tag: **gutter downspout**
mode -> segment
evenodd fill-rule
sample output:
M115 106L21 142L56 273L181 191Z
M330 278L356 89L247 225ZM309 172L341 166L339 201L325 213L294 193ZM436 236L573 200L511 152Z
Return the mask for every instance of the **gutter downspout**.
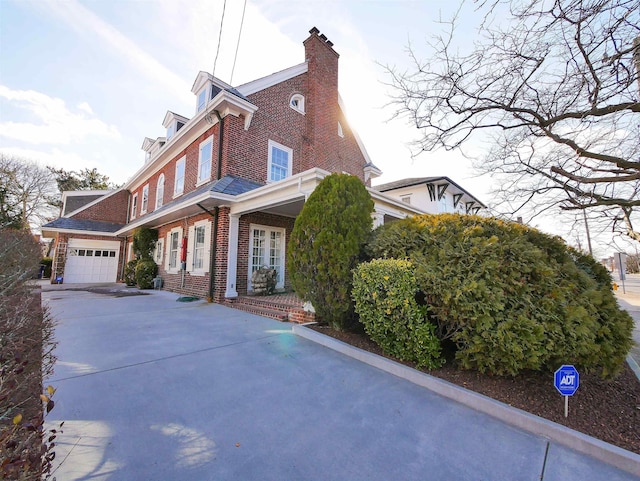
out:
M215 284L216 270L216 260L217 242L219 215L219 207L216 206L212 215L213 219L212 239L211 240L209 278L208 292L207 301L211 303L213 300ZM213 110L219 122L219 140L217 160L217 166L216 181L220 180L222 172L222 160L224 133L224 119L217 110Z
M128 236L125 236L124 241L123 251L122 266L120 274L120 280L124 281L126 265L126 261L127 249L128 241L127 243ZM127 201L126 224L128 224L130 220L131 197L131 193L129 191L129 195Z

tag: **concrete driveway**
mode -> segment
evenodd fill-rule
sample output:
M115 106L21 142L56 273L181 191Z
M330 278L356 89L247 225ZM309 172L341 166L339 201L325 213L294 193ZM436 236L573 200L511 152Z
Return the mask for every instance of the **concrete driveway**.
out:
M202 301L187 303L176 302L177 294L149 290L147 295L116 297L108 293L63 290L62 286L43 291L43 299L59 322L56 332L58 362L51 383L57 388L56 405L48 419L51 424L64 419L64 433L58 440L56 461L65 460L55 474L58 480L194 480L509 480L625 480L638 479L632 475L518 429L413 384L293 334L290 325Z

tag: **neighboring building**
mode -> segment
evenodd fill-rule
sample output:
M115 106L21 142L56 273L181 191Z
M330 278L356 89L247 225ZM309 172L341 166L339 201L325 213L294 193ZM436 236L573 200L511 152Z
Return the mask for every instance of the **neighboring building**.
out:
M404 179L372 187L377 191L398 199L404 203L431 214L446 213L477 214L481 209L486 207L483 203L464 189L447 177L423 177Z
M198 74L192 89L195 100L195 112L191 119L168 111L163 122L167 135L156 139L145 138L142 147L146 154L145 162L124 186L114 191L66 193L61 217L43 227L43 235L56 238L52 282L113 282L122 279L126 262L132 259L132 232L142 226L158 229L159 237L154 255L165 288L179 293L204 297L220 302L251 291L249 280L253 271L266 264L278 272L277 289L287 289L289 285L285 260L286 247L295 219L308 196L323 178L333 172L344 172L357 176L369 189L375 204L374 226L423 211L419 208L370 188L371 179L382 174L371 161L357 134L347 122L338 92L338 55L324 35L314 27L304 42L305 62L235 88L204 72Z

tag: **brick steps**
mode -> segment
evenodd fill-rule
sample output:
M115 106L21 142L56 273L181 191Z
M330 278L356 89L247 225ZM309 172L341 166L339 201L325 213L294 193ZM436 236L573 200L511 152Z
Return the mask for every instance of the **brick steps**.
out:
M278 320L283 322L288 320L288 307L275 308L257 303L251 302L245 302L244 299L239 299L229 303L228 304L230 307L254 314Z
M280 295L272 296L241 296L235 299L227 301L226 304L230 307L254 314L282 321L303 322L308 322L310 316L302 310L302 304L298 299Z

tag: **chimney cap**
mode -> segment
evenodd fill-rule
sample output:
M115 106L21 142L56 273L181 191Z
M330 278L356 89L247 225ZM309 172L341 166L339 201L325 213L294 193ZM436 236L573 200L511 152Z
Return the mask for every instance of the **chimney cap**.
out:
M315 27L311 27L313 28L309 30L310 35L317 34L320 32L317 28L317 27L313 26Z
M323 41L327 41L328 40L326 36L324 34L320 34L319 36Z
M327 39L326 44L330 47L332 47L334 45L332 41L328 40Z

